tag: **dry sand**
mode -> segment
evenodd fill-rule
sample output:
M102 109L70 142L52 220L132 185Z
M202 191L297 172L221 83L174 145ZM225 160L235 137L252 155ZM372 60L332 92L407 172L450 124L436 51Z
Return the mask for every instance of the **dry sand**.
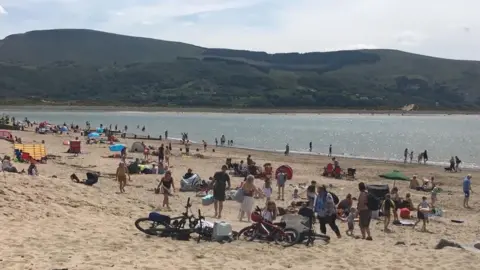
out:
M38 135L31 132L13 132L27 142L45 140L48 152L59 157L39 166L40 176L36 177L10 173L0 174L0 244L0 269L125 269L246 269L427 269L475 269L480 263L479 253L451 248L436 251L434 247L441 237L463 243L474 243L478 237L480 216L480 195L473 194L471 200L472 210L463 209L461 181L465 173L446 173L439 167L349 159L340 159L342 167L357 167L357 181L350 181L329 179L320 176L321 169L328 161L327 157L296 155L286 157L281 154L228 148L217 148L215 153L206 151L204 159L179 156L179 145L175 144L171 164L176 185L188 167L207 179L223 165L227 156L238 162L251 153L256 163L272 162L274 167L288 163L294 170L293 184L306 183L315 180L322 184L332 184L334 192L341 198L348 193L358 196L357 185L360 180L369 183L388 183L391 187L393 182L380 179L377 175L397 168L407 175L417 174L420 178L434 175L445 191L440 194L438 203L445 211L444 217L432 220L428 226L430 233L423 233L413 228L393 226L394 233L383 233L383 223L373 221L371 226L373 241L356 240L345 235L346 224L340 223L343 238L337 239L328 227L326 232L333 237L329 245L316 244L313 248L300 245L285 249L272 244L237 241L227 244L194 241L186 242L168 239L147 237L134 227L134 221L140 217L144 217L161 203L162 198L151 191L157 184L158 175L133 175L125 194L117 194L118 184L106 174L114 174L118 160L100 157L109 153L106 145L82 145L85 153L75 157L66 153L67 147L62 144L70 135ZM213 220L213 207L203 207L194 194L177 192L172 199L172 215L180 214L187 197L191 196L194 203L193 210L200 208L209 220ZM82 176L89 170L100 171L104 176L94 188L74 183L68 179L72 172ZM245 227L249 223L236 221L239 205L233 201L226 201L223 218L231 223L235 231ZM408 182L396 182L402 196L411 191L415 205L424 193L408 190ZM0 155L13 155L12 144L0 140ZM473 171L473 190L477 189L479 173ZM451 223L450 219L464 219L464 224ZM242 179L233 177L233 185L237 186ZM16 164L19 169L26 169L27 164ZM257 199L257 205L264 206L264 200ZM290 197L293 188L289 187L286 197ZM276 202L283 207L289 202ZM406 245L394 245L399 241L403 241ZM129 154L138 157L142 154ZM360 234L357 226L355 233Z

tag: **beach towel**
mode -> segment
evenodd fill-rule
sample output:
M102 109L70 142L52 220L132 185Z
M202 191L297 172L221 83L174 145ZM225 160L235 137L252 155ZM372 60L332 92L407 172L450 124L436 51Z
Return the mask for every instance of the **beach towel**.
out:
M393 171L383 174L379 175L380 177L391 180L397 180L406 181L410 181L410 179L402 173L400 171L394 170Z

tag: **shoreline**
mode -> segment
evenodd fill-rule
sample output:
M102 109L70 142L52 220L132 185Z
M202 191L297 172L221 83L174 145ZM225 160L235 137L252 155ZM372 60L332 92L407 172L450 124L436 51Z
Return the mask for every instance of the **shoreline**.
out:
M127 106L77 106L55 105L27 105L23 106L15 105L4 105L1 110L12 110L16 111L29 110L60 111L100 111L137 112L162 112L185 113L210 113L233 114L377 114L412 115L480 115L480 111L459 111L437 110L413 111L390 110L356 109L312 109L290 108L281 108L277 109L271 108L213 108L191 107L187 108L177 107L149 107Z

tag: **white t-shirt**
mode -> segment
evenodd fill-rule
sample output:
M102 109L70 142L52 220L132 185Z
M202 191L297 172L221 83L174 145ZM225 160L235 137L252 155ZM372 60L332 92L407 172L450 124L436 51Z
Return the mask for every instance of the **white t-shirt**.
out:
M265 209L265 210L262 211L262 216L264 220L271 222L273 222L273 213Z

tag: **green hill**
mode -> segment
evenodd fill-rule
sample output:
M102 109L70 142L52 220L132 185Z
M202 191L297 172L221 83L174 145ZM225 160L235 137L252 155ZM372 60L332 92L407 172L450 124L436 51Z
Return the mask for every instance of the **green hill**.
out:
M125 36L89 30L65 30L36 31L9 36L0 41L0 99L3 104L18 104L48 102L56 104L116 104L169 106L244 107L359 108L398 108L406 104L417 104L422 109L480 109L480 62L443 59L390 50L363 50L328 52L268 54L264 52L204 48L183 43Z

